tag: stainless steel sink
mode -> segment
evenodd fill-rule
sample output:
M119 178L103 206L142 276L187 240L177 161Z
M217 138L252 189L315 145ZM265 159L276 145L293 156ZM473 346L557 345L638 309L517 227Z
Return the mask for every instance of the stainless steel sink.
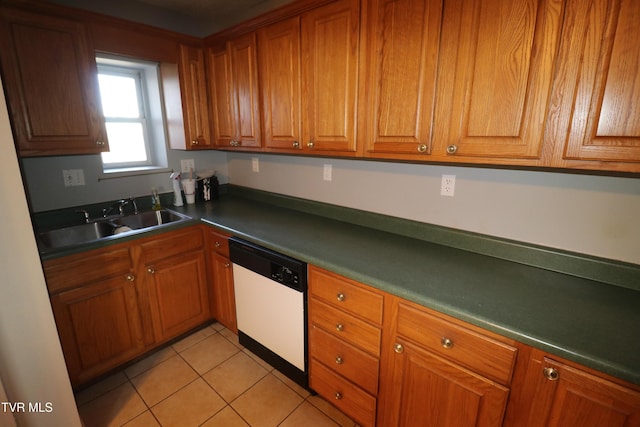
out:
M138 229L152 227L183 220L190 218L172 211L162 209L164 210L141 212L138 214L113 218L110 222L115 225L128 227L132 229Z
M192 219L190 217L168 210L164 209L157 211L147 211L136 214L103 218L85 224L39 232L38 238L41 249L47 250L78 245L104 239L127 235L133 231L140 230L150 230L168 224Z

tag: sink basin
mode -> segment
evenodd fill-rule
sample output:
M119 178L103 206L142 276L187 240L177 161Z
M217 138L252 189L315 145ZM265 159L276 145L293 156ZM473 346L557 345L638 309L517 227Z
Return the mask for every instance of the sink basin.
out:
M147 211L125 216L117 216L100 219L87 223L38 233L39 243L42 249L55 249L63 247L73 246L108 238L113 238L129 234L131 231L156 228L168 224L191 219L190 217L169 210L163 209L158 211Z
M47 231L39 233L40 241L48 248L55 248L74 245L100 239L114 234L115 226L106 221L98 221L96 222Z
M142 212L138 214L114 218L109 221L116 226L126 226L132 229L138 229L152 227L183 220L191 218L168 210L164 210Z

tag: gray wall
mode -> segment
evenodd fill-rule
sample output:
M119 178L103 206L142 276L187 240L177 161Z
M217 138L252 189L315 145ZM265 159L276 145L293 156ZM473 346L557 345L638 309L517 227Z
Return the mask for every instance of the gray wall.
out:
M528 171L522 171L351 160L231 153L228 159L229 180L234 184L434 224L571 251L640 264L640 179ZM441 174L457 175L454 198L440 196ZM331 182L323 181L323 166L326 162L333 165L333 178ZM254 156L259 159L260 172L252 173L251 160Z
M100 155L87 155L85 156L66 156L31 158L23 159L23 173L28 187L32 211L39 212L132 197L150 197L152 186L162 193L172 191L170 172L166 172L137 176L99 180L102 169ZM218 151L192 152L177 150L168 150L168 167L180 171L180 159L194 159L196 170L214 170L222 184L228 181L226 154ZM62 172L69 169L83 169L86 185L65 187Z

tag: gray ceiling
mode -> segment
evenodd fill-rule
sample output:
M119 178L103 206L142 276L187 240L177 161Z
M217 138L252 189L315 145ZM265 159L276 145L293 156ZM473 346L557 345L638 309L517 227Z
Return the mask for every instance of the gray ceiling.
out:
M72 7L96 12L199 37L204 37L289 3L294 0L45 0Z

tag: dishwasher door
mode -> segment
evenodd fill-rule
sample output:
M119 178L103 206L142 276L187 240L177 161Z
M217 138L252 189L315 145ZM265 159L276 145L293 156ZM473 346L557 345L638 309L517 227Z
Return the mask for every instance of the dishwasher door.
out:
M305 331L304 294L265 277L237 264L233 264L234 281L238 330L245 334L299 369L305 372Z

